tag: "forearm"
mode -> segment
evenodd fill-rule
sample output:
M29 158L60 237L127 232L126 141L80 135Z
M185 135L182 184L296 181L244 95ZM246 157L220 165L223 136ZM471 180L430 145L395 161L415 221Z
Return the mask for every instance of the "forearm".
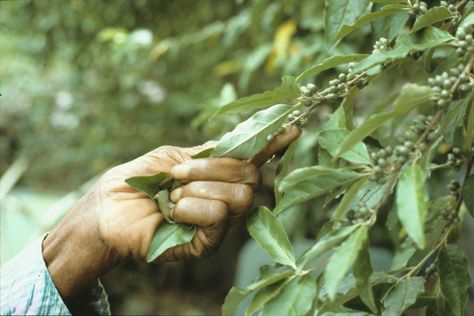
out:
M98 228L92 229L87 224L96 222L87 217L94 216L94 212L86 211L86 208L91 205L90 200L92 196L86 195L79 201L60 223L45 239L43 243L43 257L48 270L55 285L66 304L71 304L75 301L80 300L83 295L88 292L97 281L99 277L118 264L118 258L111 252L107 246L106 242L101 236Z

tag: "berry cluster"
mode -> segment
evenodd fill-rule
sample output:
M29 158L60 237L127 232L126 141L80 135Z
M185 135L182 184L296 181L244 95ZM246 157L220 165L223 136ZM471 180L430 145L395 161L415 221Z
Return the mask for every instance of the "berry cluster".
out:
M417 145L414 143L426 130L431 124L433 117L431 116L418 115L413 120L409 130L405 132L402 136L398 138L397 143L394 148L388 146L375 152L371 153L371 158L373 165L373 174L369 180L382 184L386 181L385 176L393 171L393 164L403 164L410 158L410 154L416 150L424 150L427 143L431 142L437 137L437 133L434 131L429 131L426 141Z
M389 164L389 159L393 152L392 147L388 146L385 148L371 154L371 158L373 162L374 166L373 170L374 172L370 179L371 180L380 184L385 183L385 174L388 172L387 167Z
M363 202L359 202L357 206L357 208L348 210L345 215L345 222L346 222L350 224L362 223L367 221L372 216L373 212L367 205L367 204Z
M434 98L438 107L443 107L447 105L451 101L452 97L450 89L451 89L452 85L456 82L457 78L456 76L448 74L448 72L444 72L440 75L437 75L434 77L428 79L428 83L431 87L432 91L436 94Z
M453 12L457 11L457 9L455 5L453 4L448 3L448 1L440 1L440 6L447 8L449 11Z
M437 274L436 268L436 264L437 263L433 262L427 266L424 271L424 278L427 279L433 276L434 278Z
M456 35L458 47L456 51L459 56L463 56L468 52L470 52L474 50L474 42L473 38L474 28L472 25L466 25L466 26L458 28Z
M463 160L461 154L461 150L458 148L456 147L455 146L447 156L447 164L451 167L452 167L457 171L459 171L461 168L463 164Z
M377 40L373 46L373 53L376 53L380 51L385 51L389 49L389 45L388 47L389 42L386 38L382 37L378 40Z
M449 183L448 188L452 196L458 197L460 194L460 190L461 186L459 182L455 180L453 180Z
M425 14L428 10L428 6L426 2L420 1L420 2L413 4L412 8L411 9L411 13L416 15L420 15Z
M354 63L349 63L349 68L347 72L340 72L336 78L329 81L329 87L319 93L316 84L310 83L300 87L301 96L298 99L304 106L309 107L328 101L330 102L340 100L346 96L351 87L355 86L361 89L368 84L368 77L366 73L363 73L357 76L352 73L352 70L355 65Z

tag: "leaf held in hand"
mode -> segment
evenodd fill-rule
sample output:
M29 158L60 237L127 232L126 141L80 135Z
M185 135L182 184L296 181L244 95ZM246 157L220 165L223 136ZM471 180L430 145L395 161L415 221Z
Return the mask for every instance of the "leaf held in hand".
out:
M266 109L258 112L245 121L237 125L233 131L227 133L220 139L211 155L213 157L228 157L240 159L247 159L255 155L266 146L268 142L267 138L277 131L285 121L287 117L290 113L293 107L285 104L278 104Z
M125 180L126 183L135 189L139 191L143 192L148 195L152 199L154 199L156 193L161 190L165 189L169 189L173 185L174 179L166 173L162 172L155 175L149 176L142 176L132 177Z
M159 226L151 242L150 246L148 250L147 258L147 262L152 262L158 257L165 251L169 249L178 245L189 243L193 238L196 232L196 228L193 226L191 227L187 225L179 224L171 224L165 221L163 221Z

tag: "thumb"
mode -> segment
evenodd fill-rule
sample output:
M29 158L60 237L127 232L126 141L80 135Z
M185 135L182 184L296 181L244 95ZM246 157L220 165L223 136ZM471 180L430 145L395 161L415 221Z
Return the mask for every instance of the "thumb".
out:
M282 133L277 135L274 139L269 142L266 147L254 156L248 160L248 162L258 167L262 165L275 154L283 151L294 141L300 136L301 132L299 128L295 126L291 126Z

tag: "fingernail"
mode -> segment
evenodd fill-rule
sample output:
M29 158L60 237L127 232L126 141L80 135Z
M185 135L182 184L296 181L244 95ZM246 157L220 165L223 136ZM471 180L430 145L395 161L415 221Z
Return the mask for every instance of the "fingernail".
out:
M171 175L176 179L187 179L190 171L190 167L184 164L179 164L181 165L174 166L171 170Z

